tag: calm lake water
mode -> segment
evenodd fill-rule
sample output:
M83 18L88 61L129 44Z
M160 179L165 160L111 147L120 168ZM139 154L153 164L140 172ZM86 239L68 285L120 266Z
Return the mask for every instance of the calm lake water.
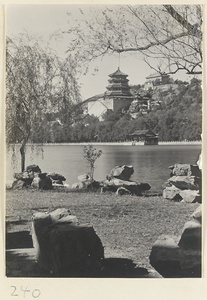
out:
M170 145L148 146L140 146L102 145L96 145L95 148L103 150L102 156L96 161L94 177L97 180L103 180L113 167L117 165L132 165L134 168L134 173L131 178L132 180L140 182L148 182L151 186L151 191L162 192L162 185L169 177L170 171L168 167L176 163L183 163L196 164L199 155L201 151L201 145ZM88 169L85 161L83 157L83 146L79 145L45 145L43 148L43 153L27 146L26 161L26 165L33 164L37 164L41 168L42 172L54 172L62 174L66 178L66 182L71 186L76 181L78 175L86 173ZM13 180L13 172L20 172L20 156L17 148L17 153L15 163L12 163L12 153L11 151L7 153L6 182L9 183Z

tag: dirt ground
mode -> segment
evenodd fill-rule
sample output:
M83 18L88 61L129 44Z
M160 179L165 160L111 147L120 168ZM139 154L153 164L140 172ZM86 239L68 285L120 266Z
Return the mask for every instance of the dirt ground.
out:
M118 196L111 194L87 193L52 191L45 191L23 190L16 191L8 190L6 196L7 254L6 273L8 277L31 277L36 276L41 277L48 276L40 272L37 267L34 250L31 239L29 239L28 232L31 228L31 218L33 213L39 211L51 211L57 208L63 207L69 209L72 215L76 215L81 225L87 224L92 226L101 240L104 247L105 266L107 271L103 277L161 277L153 269L149 262L149 257L152 246L159 236L163 234L180 236L185 223L199 204L193 204L178 202L172 202L164 199L160 196L147 195L142 197L132 196ZM25 261L27 261L27 268L25 268Z

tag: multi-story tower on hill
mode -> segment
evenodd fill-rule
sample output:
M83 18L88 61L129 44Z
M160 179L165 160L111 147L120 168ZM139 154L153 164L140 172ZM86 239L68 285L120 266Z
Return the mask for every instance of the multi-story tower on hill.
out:
M104 94L110 98L122 98L127 99L129 96L130 100L132 97L132 93L131 95L129 84L128 85L129 80L127 79L128 75L121 72L119 68L118 67L117 71L109 75L110 79L107 81L109 81L109 85L105 88L107 88L107 92Z
M109 85L105 88L107 89L105 93L103 94L92 97L86 100L84 103L87 104L87 114L96 116L101 119L103 115L107 110L111 110L112 111L117 112L123 109L128 109L131 103L134 99L134 96L131 94L129 84L128 85L129 80L127 79L128 75L121 72L119 68L115 71L115 72L109 75Z

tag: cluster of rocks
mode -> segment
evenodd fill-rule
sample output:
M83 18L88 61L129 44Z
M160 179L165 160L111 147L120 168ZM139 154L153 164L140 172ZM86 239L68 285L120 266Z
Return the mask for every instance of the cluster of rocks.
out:
M185 223L184 227L180 236L161 235L155 243L153 244L150 256L150 262L153 267L164 277L168 278L191 277L201 277L201 249L202 227L202 206L201 203L191 217L191 220Z
M88 174L79 175L76 182L70 187L73 189L82 189L95 191L99 190L102 194L107 191L116 193L118 195L135 195L139 196L142 195L142 191L147 191L152 187L147 183L138 183L129 179L134 172L133 166L122 165L124 166L115 166L106 177L106 180L100 181L95 180ZM56 187L68 187L70 186L62 183L66 180L64 176L56 173L42 173L40 168L36 165L29 165L24 172L20 173L15 173L14 176L15 179L12 185L12 189L32 188L48 190L52 189Z
M89 190L100 190L101 193L109 192L113 192L117 194L118 195L132 195L141 196L143 191L149 190L151 188L149 184L147 183L139 183L130 180L131 175L135 172L132 166L128 166L125 165L121 166L115 166L106 177L106 180L101 181L97 181L93 180L89 174L86 174L78 176L78 182L74 183L71 188L85 188Z
M102 265L102 260L104 257L104 249L100 239L95 232L92 226L80 225L76 216L71 215L70 210L63 208L59 208L51 212L38 212L33 215L32 222L32 238L38 264L40 268L49 274L58 275L82 276L87 275L96 276L96 273L101 271Z
M194 203L196 202L201 203L201 171L197 165L183 164L176 164L168 168L172 170L171 171L170 177L168 180L163 186L164 188L163 193L163 197L170 200L177 201L182 201L190 203Z
M147 183L139 183L130 180L131 175L135 172L132 166L122 165L124 166L115 166L106 177L106 180L102 181L97 181L93 180L89 174L86 174L78 176L78 181L72 185L72 188L77 189L82 189L84 188L90 190L100 190L101 193L108 192L113 192L117 194L118 195L135 195L139 196L142 195L142 191L150 190L151 186Z
M117 195L135 195L139 196L142 195L142 191L145 191L150 189L151 188L149 184L147 183L139 183L130 180L131 175L135 172L132 166L122 165L124 166L115 166L110 172L106 180L102 182L102 186L101 191L104 192L108 191L112 192L116 192Z
M15 173L14 176L15 179L12 185L13 190L14 189L19 189L31 187L32 188L40 189L49 190L56 186L63 186L63 181L66 181L65 177L59 174L55 173L42 173L41 169L36 165L31 165L26 168L24 172L20 173Z
M82 174L84 175L79 175L77 178L78 181L71 185L73 186L70 186L74 189L81 189L94 190L98 190L100 187L100 182L94 180L90 175L91 174Z

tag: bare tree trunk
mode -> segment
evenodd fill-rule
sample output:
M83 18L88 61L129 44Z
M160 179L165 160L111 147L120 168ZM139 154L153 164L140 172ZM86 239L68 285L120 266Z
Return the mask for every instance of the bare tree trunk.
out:
M21 160L21 171L22 173L25 169L25 150L26 142L24 141L21 146L20 148Z
M95 167L93 166L91 166L91 169L90 173L92 181L93 181L94 173L94 171Z

